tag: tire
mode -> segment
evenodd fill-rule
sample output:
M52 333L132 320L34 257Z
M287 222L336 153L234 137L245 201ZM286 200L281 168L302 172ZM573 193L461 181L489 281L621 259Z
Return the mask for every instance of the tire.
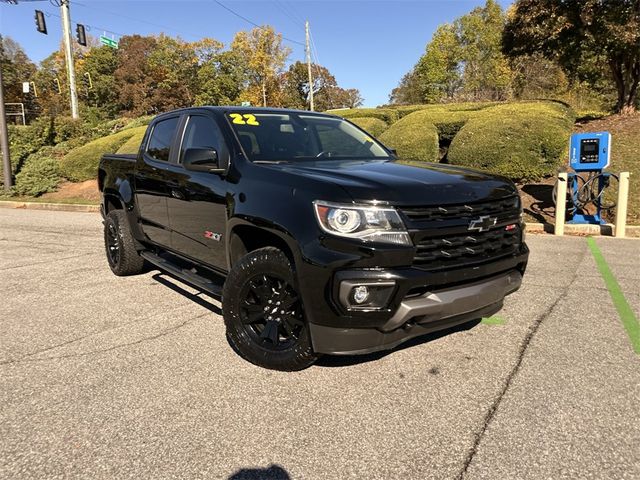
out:
M118 276L125 276L138 274L143 272L144 266L144 259L139 255L135 245L135 241L131 233L124 211L120 210L112 210L106 217L104 223L104 233L105 251L109 265L113 273Z
M269 369L284 371L295 371L304 369L312 365L320 357L313 352L307 323L298 291L295 272L285 254L276 248L266 247L249 253L233 266L224 284L222 298L222 310L228 338L230 343L241 356L253 364Z

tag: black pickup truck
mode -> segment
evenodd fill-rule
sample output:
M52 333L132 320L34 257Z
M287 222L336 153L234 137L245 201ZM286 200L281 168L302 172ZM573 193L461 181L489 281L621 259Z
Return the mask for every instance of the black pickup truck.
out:
M519 288L528 260L519 196L513 184L504 178L445 165L402 161L390 150L360 128L339 117L304 111L230 107L206 107L177 110L157 116L149 125L137 155L105 155L100 162L99 174L106 253L110 267L117 276L144 272L145 261L184 282L220 298L228 339L243 357L260 366L282 370L297 370L309 366L322 354L359 354L392 348L414 337L490 315L501 309L504 297Z

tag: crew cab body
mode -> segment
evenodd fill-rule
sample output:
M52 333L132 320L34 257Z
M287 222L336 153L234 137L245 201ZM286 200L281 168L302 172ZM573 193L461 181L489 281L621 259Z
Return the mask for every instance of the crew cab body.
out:
M519 287L528 259L518 193L511 181L484 173L440 164L401 161L394 153L348 122L330 115L288 110L229 107L204 107L179 110L158 116L150 123L137 155L105 155L100 162L99 177L103 216L114 210L123 211L138 251L173 257L193 267L201 276L224 278L244 256L260 248L273 247L283 252L292 265L314 353L353 354L392 348L410 338L495 313L502 307L504 297ZM343 212L351 206L363 209L361 217L375 223L378 214L395 222L385 237L334 233L321 215ZM375 153L373 157L334 155L322 146L340 141L344 131ZM214 151L215 165L198 170L198 154ZM372 299L360 305L354 301L354 292L370 295ZM311 147L303 142L314 142L313 156L298 153Z

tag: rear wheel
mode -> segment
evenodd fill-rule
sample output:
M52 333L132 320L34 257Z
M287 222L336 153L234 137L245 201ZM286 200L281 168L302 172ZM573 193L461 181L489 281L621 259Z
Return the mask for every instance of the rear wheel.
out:
M223 314L229 340L239 353L250 362L265 368L287 371L301 370L313 364L318 357L313 351L301 299L297 289L295 273L287 257L278 249L270 247L257 250L246 255L233 267L226 280L223 291Z
M142 273L144 266L144 260L138 253L135 247L135 241L131 233L124 211L120 210L112 210L106 217L104 223L104 238L106 254L109 265L112 271L115 275L122 276L133 275Z

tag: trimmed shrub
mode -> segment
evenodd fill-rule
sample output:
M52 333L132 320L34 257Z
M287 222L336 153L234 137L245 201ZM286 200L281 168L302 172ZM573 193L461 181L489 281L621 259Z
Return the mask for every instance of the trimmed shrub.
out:
M60 163L60 169L63 176L68 179L75 182L83 181L96 178L99 161L102 155L114 153L128 140L135 134L135 129L127 129L112 135L100 138L72 150L64 157Z
M398 112L399 118L402 118L408 115L417 111L422 110L428 107L429 105L424 104L422 105L405 105L396 107L392 107Z
M354 118L350 118L349 120L363 129L375 137L379 136L389 127L384 121L377 118L371 117L356 117Z
M55 137L54 138L54 143L56 144L67 141L71 139L86 137L90 133L90 128L87 124L80 120L69 117L58 116L54 120L54 125L53 125Z
M503 175L514 180L537 180L543 177L553 175L566 159L568 141L575 119L575 112L560 103L542 101L502 104L486 109L471 117L454 138L448 152L448 163L476 168Z
M131 129L132 132L134 132L132 136L118 149L116 153L121 154L137 154L147 128L146 126L142 126Z
M399 117L397 110L392 109L374 108L363 108L361 109L347 109L334 112L330 112L345 118L351 119L352 118L376 118L381 120L390 125L397 121Z
M54 147L44 147L37 152L29 156L25 162L20 172L16 175L15 182L14 192L19 195L38 196L44 193L55 191L60 178L58 161L54 156Z
M394 124L380 136L380 140L391 148L395 148L402 159L432 162L437 161L439 156L438 133L435 127L423 109L406 116Z

